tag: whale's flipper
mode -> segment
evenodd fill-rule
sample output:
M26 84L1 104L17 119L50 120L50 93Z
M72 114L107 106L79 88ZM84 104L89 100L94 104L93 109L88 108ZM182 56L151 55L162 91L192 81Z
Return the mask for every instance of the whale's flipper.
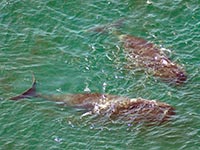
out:
M26 98L36 97L37 96L36 93L36 80L33 74L33 80L31 88L27 89L26 91L19 95L14 97L8 98L11 100L18 100Z

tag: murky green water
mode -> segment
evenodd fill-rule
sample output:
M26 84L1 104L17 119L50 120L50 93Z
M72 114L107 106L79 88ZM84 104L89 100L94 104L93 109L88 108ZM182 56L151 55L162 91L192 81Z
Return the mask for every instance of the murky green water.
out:
M142 150L146 149L153 150L167 149L176 150L195 150L200 149L200 74L200 6L199 0L165 0L161 2L153 0L151 4L143 0L83 0L66 1L46 0L26 0L22 1L16 0L1 0L0 5L0 113L0 150L28 150L39 149L43 150L78 149L127 149ZM174 106L177 111L177 115L172 122L159 126L145 127L141 125L129 126L125 123L117 123L89 118L80 119L80 113L73 109L37 98L15 102L6 98L19 94L31 85L33 71L38 81L38 91L45 94L82 93L87 86L92 92L102 92L133 97L142 97L148 99L158 99ZM121 32L145 38L172 51L171 56L173 60L184 65L188 75L188 82L181 86L172 86L139 72L124 70L126 63L121 45L116 36L109 34L96 34L84 31L92 27L113 22L125 17L124 26L120 27Z

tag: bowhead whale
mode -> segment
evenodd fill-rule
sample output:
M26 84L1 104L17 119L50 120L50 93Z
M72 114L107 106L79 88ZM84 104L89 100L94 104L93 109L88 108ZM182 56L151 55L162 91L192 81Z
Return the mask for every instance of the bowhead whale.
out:
M52 101L61 102L65 103L67 106L76 107L84 109L87 112L82 115L82 116L91 115L103 116L107 116L111 119L118 119L118 118L124 121L128 121L134 123L139 123L141 122L153 124L160 124L164 122L169 121L172 116L175 115L175 109L167 103L161 102L154 100L149 100L141 98L130 98L121 96L105 94L95 93L70 94L62 95L46 95L38 94L36 91L36 82L34 78L33 81L32 87L21 94L17 96L10 98L10 100L20 100L26 98L38 97L50 100Z
M91 31L101 33L110 33L109 31L120 39L120 42L123 43L123 49L126 55L128 62L127 66L129 66L128 68L130 69L134 68L130 66L139 67L147 72L147 73L152 74L157 77L158 77L163 80L168 81L171 83L179 84L183 83L187 80L187 76L185 70L176 63L171 61L166 55L161 48L150 42L145 40L145 39L127 34L123 34L119 31L114 29L121 27L125 19L120 19L120 20L113 23L102 26L98 26L88 30L89 31Z
M173 62L165 55L163 51L159 49L156 45L141 38L132 36L130 35L120 35L119 37L122 42L124 47L124 51L126 54L128 61L133 62L135 66L143 68L155 76L167 81L169 81L178 84L185 82L187 78L185 71L177 64Z

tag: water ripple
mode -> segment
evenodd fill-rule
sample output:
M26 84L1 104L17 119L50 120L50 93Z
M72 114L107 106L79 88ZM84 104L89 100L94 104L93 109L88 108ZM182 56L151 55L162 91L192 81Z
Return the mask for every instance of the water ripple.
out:
M0 79L0 111L1 115L0 120L0 144L2 149L117 149L121 148L126 149L166 149L198 149L199 143L199 98L200 81L199 46L199 31L200 27L199 18L199 1L184 1L180 0L159 2L142 0L138 1L96 1L64 1L60 2L53 0L49 1L11 1L2 0L0 4ZM19 94L31 85L31 71L35 74L38 84L38 91L46 94L77 93L83 92L86 87L93 92L103 92L132 97L142 97L150 99L157 99L175 106L177 114L173 121L161 126L145 127L141 125L132 125L119 121L113 122L106 118L99 119L95 117L80 119L81 112L40 99L35 98L16 102L5 100L9 97ZM125 18L124 26L118 29L121 32L141 37L170 50L172 59L182 65L187 70L188 80L184 85L175 87L150 76L136 69L129 70L125 68L127 62L123 53L123 47L114 34L106 34L85 32L90 28L108 24L121 18Z

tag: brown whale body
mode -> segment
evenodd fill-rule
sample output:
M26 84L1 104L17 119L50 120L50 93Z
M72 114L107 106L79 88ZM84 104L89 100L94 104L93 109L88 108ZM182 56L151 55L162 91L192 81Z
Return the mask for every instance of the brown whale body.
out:
M53 101L62 102L69 106L82 108L86 110L88 112L82 115L84 116L87 115L92 115L92 114L100 116L107 116L111 118L112 119L120 119L124 121L132 121L130 122L135 123L144 122L154 124L154 123L159 124L167 121L170 120L171 116L175 114L175 109L171 106L170 105L163 102L159 102L154 100L148 100L140 98L132 99L125 97L114 95L113 95L94 93L72 94L53 96L52 95L46 96L40 94L36 94L36 83L34 80L32 87L20 95L15 97L9 98L12 100L18 100L26 98L37 97L41 97L45 99L51 100Z
M125 51L129 60L134 62L137 66L145 68L149 71L153 73L153 75L161 78L162 79L174 82L179 84L180 83L184 83L182 82L186 81L187 77L184 70L176 64L171 61L170 60L170 59L166 57L164 53L153 44L141 38L136 37L129 35L122 35L121 34L120 39L124 44Z

